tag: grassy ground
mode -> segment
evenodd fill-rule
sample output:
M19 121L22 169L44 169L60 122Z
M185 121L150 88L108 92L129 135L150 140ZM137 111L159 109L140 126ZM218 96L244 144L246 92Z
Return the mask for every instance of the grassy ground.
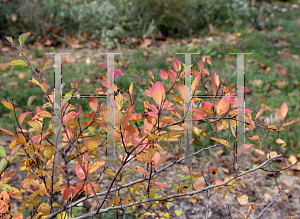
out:
M299 15L296 10L275 14L273 18L265 16L265 29L261 30L254 29L245 23L241 23L230 30L225 26L214 34L201 37L201 43L191 43L192 39L186 39L182 42L170 38L159 47L157 41L147 49L130 49L122 45L113 51L122 51L124 55L117 55L115 59L116 63L115 68L121 68L123 72L116 80L118 87L125 88L125 93L133 79L135 96L138 88L137 74L145 83L148 76L147 69L152 70L156 80L161 80L167 87L167 82L159 78L159 69L172 69L172 58L176 58L184 63L184 55L176 55L177 52L200 52L210 56L213 61L213 68L208 65L208 69L211 74L216 70L221 80L226 78L228 85L236 81L236 56L228 53L241 52L249 52L254 54L245 56L245 85L253 92L246 92L246 106L255 111L259 110L263 103L272 109L265 112L264 116L276 121L276 108L279 108L284 100L290 108L286 120L288 121L299 116L299 105L300 99L299 94L300 78L299 49L300 45L299 36L299 28L300 24ZM81 80L79 91L82 95L93 94L94 87L99 87L101 79L96 74L101 73L106 75L106 67L96 67L96 63L100 61L106 62L105 56L98 55L98 50L84 49L70 52L69 59L63 60L62 81L68 83L63 91L70 91L70 81ZM5 67L1 70L0 83L0 99L7 98L13 99L22 106L26 106L28 96L37 95L38 97L33 103L32 107L41 106L46 100L39 87L28 81L34 73L25 67ZM278 137L287 142L285 149L289 153L299 153L299 136L300 122L288 127L277 137L277 133L271 133L269 141L272 145ZM57 51L57 49L49 48L36 49L32 50L25 50L34 66L39 67L45 59L53 61L53 55L45 55L46 52ZM0 125L9 130L14 131L13 120L8 118L9 112L1 103L0 108ZM148 83L140 88L134 113L143 112L143 102L146 98L151 103L151 98L145 96L144 92L149 85ZM44 70L43 74L52 91L54 84L54 67ZM4 63L18 57L17 50L2 52L0 62ZM77 99L83 106L84 113L89 110L86 99ZM211 143L207 136L201 140L202 144ZM201 129L207 130L207 135L211 135L208 127L201 125ZM195 54L192 58L198 61L201 56ZM251 131L246 133L246 137L256 134ZM228 136L229 130L220 135L223 137ZM199 143L195 142L196 147L202 147ZM258 62L262 63L266 67L260 67ZM285 73L280 72L280 65ZM261 132L260 137L264 137Z

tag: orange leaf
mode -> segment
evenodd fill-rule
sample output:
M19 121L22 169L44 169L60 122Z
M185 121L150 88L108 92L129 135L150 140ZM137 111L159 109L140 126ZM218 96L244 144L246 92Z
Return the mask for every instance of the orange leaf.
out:
M165 100L166 94L165 89L162 83L163 82L155 82L155 84L152 84L152 90L151 88L152 93L152 97L156 104L160 106L163 101Z
M228 145L230 144L225 140L223 139L219 139L214 137L210 137L211 139L216 141L224 145L229 147L230 149L234 149Z
M158 182L153 182L153 184L159 187L168 189L168 186L162 183Z
M126 114L123 121L122 126L124 129L126 128L131 117L132 113L134 109L134 105L130 106L126 113Z
M213 65L211 60L208 58L207 57L207 62L208 64Z
M248 137L249 140L258 140L259 139L259 135L256 135Z
M277 139L276 142L277 144L281 144L283 148L285 145L286 147L286 143L281 139Z
M22 113L19 117L19 123L21 126L22 129L22 123L25 118L28 114L31 114L31 112L24 112L26 113Z
M133 115L132 113L129 121L137 121L141 119L142 117L141 113L134 113Z
M129 167L130 170L131 168L131 170L145 174L149 173L147 172L149 171L145 170L138 166L134 167Z
M290 121L291 122L284 123L283 127L290 125L300 120L300 118L297 118Z
M198 63L198 66L200 70L204 69L204 63L201 59Z
M262 115L264 111L267 107L265 106L263 107L258 111L254 120Z
M105 161L99 160L95 162L91 167L89 171L89 173L92 173L99 169L99 168L105 164Z
M14 136L14 133L2 128L0 128L0 132L1 132L8 135Z
M286 103L287 102L283 102L283 105L282 103L280 110L281 108L281 112L282 120L284 120L286 116L288 111L288 107Z
M225 97L221 98L221 99L217 106L217 113L219 116L224 114L228 111L230 106L229 107L229 102L225 99L228 97Z
M203 181L196 181L196 183L195 181L193 185L196 190L198 190L202 188L203 186L204 188L205 182Z
M179 60L175 59L172 64L173 67L176 72L179 72L181 69L181 62L180 64Z
M49 112L45 111L41 111L37 112L37 113L32 119L33 121L40 118L52 118L53 117Z
M76 171L75 171L77 176L81 179L84 180L85 178L85 174L83 170L79 164L76 166ZM88 163L86 163L81 165L85 166L84 167L88 176L89 173L89 170L91 165Z
M74 189L72 188L67 188L63 191L62 196L64 201L65 200L72 195L73 192L74 194Z

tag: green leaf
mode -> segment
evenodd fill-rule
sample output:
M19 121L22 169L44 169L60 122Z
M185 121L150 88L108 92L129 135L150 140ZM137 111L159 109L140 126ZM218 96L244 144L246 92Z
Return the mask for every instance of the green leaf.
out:
M171 202L167 202L167 204L166 205L168 210L169 210Z
M20 156L8 156L7 158L10 163L12 163Z
M16 60L12 60L10 63L11 66L24 66L28 67L28 65L21 59L14 59Z
M23 47L23 45L25 41L28 37L29 36L31 35L31 32L27 32L22 34L19 36L19 41L21 46Z
M177 210L175 210L175 214L179 217L180 217L182 209L180 207L180 210L175 209Z
M254 202L256 199L256 197L252 196L248 196L249 203L250 202Z
M3 158L2 159L0 162L0 172L1 174L7 165L9 163Z
M6 38L9 42L13 44L13 38L8 36L6 36Z
M19 57L24 57L22 53L19 53ZM26 56L26 53L24 51L23 52Z
M41 73L44 68L45 67L51 64L51 62L49 61L45 61L41 67L40 70Z
M0 147L0 156L4 158L6 157L6 153L5 149L1 146Z
M32 96L31 96L28 98L27 105L29 108L31 105L31 104L34 100L35 99L38 97L34 95Z
M11 192L12 191L12 187L10 185L6 184L2 184L0 187L0 190L3 191Z
M11 154L12 155L16 155L16 154L20 149L22 147L22 143L21 143L17 145L12 149Z
M52 104L49 102L48 102L44 104L42 108L43 109L50 107L52 107Z

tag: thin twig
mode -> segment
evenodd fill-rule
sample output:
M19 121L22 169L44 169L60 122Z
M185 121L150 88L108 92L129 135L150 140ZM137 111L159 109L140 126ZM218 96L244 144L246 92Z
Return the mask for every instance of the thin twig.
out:
M286 187L284 187L276 197L276 198L267 205L261 212L257 218L258 219L262 216L265 211L275 203L275 202L282 194L286 189Z

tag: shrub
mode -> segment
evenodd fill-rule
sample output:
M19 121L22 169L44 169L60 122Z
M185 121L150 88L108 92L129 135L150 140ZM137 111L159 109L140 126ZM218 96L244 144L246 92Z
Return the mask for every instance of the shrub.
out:
M0 146L0 170L1 176L0 191L0 211L5 217L24 218L20 213L12 212L9 207L10 198L23 200L19 212L29 208L31 217L53 218L72 217L72 208L89 199L94 199L96 204L94 211L74 218L85 218L110 211L118 215L125 213L134 213L137 218L144 218L155 216L159 218L179 218L183 209L170 210L170 203L181 197L188 197L192 203L205 206L208 214L208 202L218 191L225 199L227 191L234 193L240 185L239 191L245 189L245 177L260 169L269 174L273 174L280 195L286 190L278 182L271 163L281 156L266 144L264 150L254 149L254 144L238 146L229 144L228 140L218 138L218 131L230 129L233 136L240 120L236 100L233 85L226 87L222 85L216 72L211 76L204 64L212 65L211 61L204 54L198 64L198 70L192 69L193 81L191 87L192 95L198 93L200 81L206 90L214 95L224 95L219 101L203 102L201 109L195 105L202 102L198 99L192 99L192 115L181 115L184 110L185 86L181 82L185 77L186 70L182 69L181 63L177 60L173 61L173 70L160 70L160 77L172 83L166 89L161 82L157 81L151 71L148 71L150 87L144 93L155 102L144 101L145 114L134 113L133 81L125 95L118 91L118 86L114 85L116 105L114 109L104 102L100 104L96 98L90 98L88 102L92 111L84 115L87 121L80 121L82 107L75 108L71 103L74 98L79 95L78 88L79 81L71 82L72 89L62 101L60 106L54 102L54 90L50 95L42 75L42 69L51 63L46 60L38 72L31 64L23 50L24 41L31 33L24 33L19 38L21 49L14 45L12 37L6 37L14 48L18 49L26 61L19 59L10 61L12 66L25 66L33 70L36 75L29 81L40 87L46 95L48 102L34 110L30 108L33 97L28 98L28 109L17 118L16 108L26 109L4 99L0 101L14 114L19 126L16 133L0 128L1 132L15 137L9 146L12 151L6 151ZM222 146L228 148L233 156L233 169L224 180L215 176L218 172L218 168L193 170L190 165L183 167L178 181L160 182L158 175L197 154ZM197 130L189 121L214 124L216 136L210 136L217 144L203 148L191 154L189 150L194 138L187 141L185 156L167 164L166 160L169 154L161 144L165 142L176 142L183 133L188 134L187 130ZM270 124L255 124L255 120L262 115L266 107L261 108L253 120L250 109L245 108L245 125L251 131L257 126L269 132L277 132L299 120L299 118L286 122L285 118L288 112L288 105L284 102L281 106L282 123L280 127ZM106 143L103 136L112 131L116 134L113 138L117 140L117 151L120 156L115 163L115 167L105 165L104 157L99 156L101 150ZM264 162L245 171L240 170L236 163L237 157L251 148L266 158ZM8 182L12 179L14 171L5 174L5 170L20 156L25 156L21 170L27 171L27 178L22 180L22 189L11 187ZM236 194L237 200L241 205L249 205L248 214L237 212L241 216L248 217L261 202L248 203L248 193ZM112 88L111 77L119 77L122 71L116 68L114 72L108 69L109 77L99 74L104 80L102 87ZM104 185L105 180L109 180L107 190L100 190L99 185ZM144 117L144 127L139 127L136 122ZM54 126L54 117L61 126L62 132ZM258 216L259 219L271 205L266 205ZM49 106L55 110L55 116L46 110ZM60 133L62 134L63 143L56 143ZM45 120L52 118L45 132ZM232 219L232 214L227 206L223 205L228 214ZM276 143L285 146L285 142L277 138ZM204 194L209 192L205 199L200 198L200 194ZM25 130L25 117L30 128ZM275 171L280 172L290 167L285 167ZM101 95L101 88L94 91ZM54 136L54 141L50 141L49 136ZM256 140L258 136L253 136L250 140ZM57 112L63 114L60 119ZM101 62L97 65L106 65ZM110 124L115 124L113 128Z

